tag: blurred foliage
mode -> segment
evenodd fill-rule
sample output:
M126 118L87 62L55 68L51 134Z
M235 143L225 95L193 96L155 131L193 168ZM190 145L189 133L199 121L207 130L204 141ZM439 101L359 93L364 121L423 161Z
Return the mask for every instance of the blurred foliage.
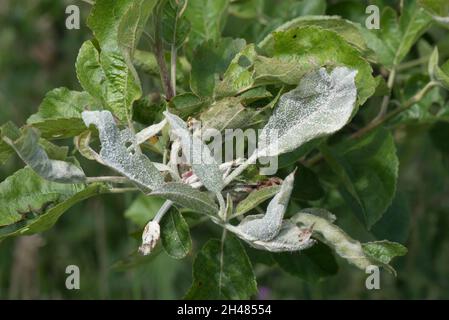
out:
M129 194L120 196L108 195L91 199L74 207L60 219L56 227L38 236L5 240L0 243L0 298L139 299L168 299L181 298L192 282L192 255L181 261L171 259L164 251L147 258L137 258L135 251L139 242L140 230L124 214L137 196ZM307 283L275 267L275 261L255 250L245 247L253 263L259 286L259 298L290 299L380 299L436 299L449 297L449 174L449 148L447 142L449 131L447 122L431 123L414 121L411 113L408 126L398 126L394 136L401 162L398 186L400 192L389 209L392 217L399 215L405 218L375 226L375 233L388 233L386 226L395 222L401 224L395 230L394 240L405 244L410 252L393 264L398 272L397 279L388 273L382 272L381 290L369 291L364 288L366 274L340 261L338 275L316 283ZM0 123L13 120L17 123L24 123L28 116L36 111L46 92L55 87L79 88L73 67L81 44L91 37L85 22L90 6L82 1L24 0L1 0L0 6ZM327 14L336 15L364 24L366 6L371 3L399 6L399 1L307 0L303 1L263 0L233 1L229 9L230 15L224 27L224 36L243 37L249 42L257 42L282 23L298 16ZM427 61L434 45L438 45L441 57L449 57L449 43L446 29L435 26L426 33L403 62L408 71L403 87L398 86L397 96L407 95L407 89L427 68L426 63L413 64L417 59ZM347 209L337 191L323 183L325 199L319 200L332 205L331 211L338 217L339 225L353 237L362 240L372 240L355 216L346 214ZM219 228L201 225L191 229L194 251L199 248L212 236L219 237ZM81 30L66 30L65 25L65 7L74 2L81 7ZM65 267L72 264L79 266L81 271L81 290L68 291L65 287ZM0 168L1 181L23 165L14 158ZM94 172L98 175L105 169L87 162L82 164L87 172ZM148 77L142 77L143 88L158 86ZM370 104L380 104L380 99L374 99ZM368 104L366 114L372 108Z

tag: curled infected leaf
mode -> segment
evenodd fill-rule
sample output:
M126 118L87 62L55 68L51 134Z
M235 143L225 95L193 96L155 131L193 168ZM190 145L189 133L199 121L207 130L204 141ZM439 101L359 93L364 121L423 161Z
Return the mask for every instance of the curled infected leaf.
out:
M266 250L272 252L291 252L303 250L309 248L316 242L311 238L312 232L310 228L300 228L294 224L289 221L284 221L277 235L272 239L268 241L257 240L251 241L247 240L246 237L238 233L236 234L244 240L251 246L257 249Z
M154 136L160 132L163 128L167 122L166 121L165 119L158 123L150 126L142 130L136 134L136 139L138 144L141 144L150 138Z
M281 228L284 215L287 208L293 187L294 177L294 173L291 173L284 181L279 192L276 195L269 203L266 214L261 217L259 215L246 217L237 227L244 238L250 241L254 241L258 240L263 241L269 241L278 235Z
M163 178L156 167L152 163L141 151L137 143L136 138L131 132L129 128L119 130L114 121L112 114L108 111L85 111L82 116L86 126L94 125L98 128L101 143L100 160L106 165L128 178L135 183L146 192L157 188L164 184Z
M11 127L9 131L5 130L2 131L4 141L13 148L22 160L38 174L47 180L62 183L79 183L85 181L85 173L79 168L71 163L59 160L51 160L48 156L44 149L40 146L39 142L40 134L35 128L25 128L21 136L19 129Z
M100 157L99 156L90 146L91 132L90 130L86 130L79 135L74 138L74 142L75 146L80 153L81 155L90 160L102 160L98 158Z
M331 134L339 130L349 121L355 106L357 92L354 80L357 72L344 67L337 67L330 74L323 68L304 77L300 82L297 88L281 96L278 106L261 133L259 139L259 153L268 156L274 156L294 150L310 140Z
M170 125L173 134L179 138L184 155L189 163L190 163L194 172L208 190L215 192L220 192L223 187L223 181L222 174L217 163L211 154L209 149L201 140L201 139L191 134L184 121L177 116L165 110L164 114Z
M365 270L368 266L373 264L365 254L359 241L357 241L351 238L341 229L338 226L334 225L331 219L336 218L329 214L315 215L316 211L312 211L305 209L295 215L292 220L295 224L299 223L308 226L313 225L313 230L314 236L318 236L320 240L335 250L338 255L345 259L350 263L363 270ZM325 212L323 209L318 212Z

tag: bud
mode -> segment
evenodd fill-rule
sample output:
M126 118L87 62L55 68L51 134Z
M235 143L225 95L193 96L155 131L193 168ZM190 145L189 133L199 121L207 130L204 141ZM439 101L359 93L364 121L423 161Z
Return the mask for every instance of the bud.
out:
M139 248L139 252L143 255L149 255L156 245L160 237L160 227L158 223L154 221L150 221L145 227L142 236L142 244Z

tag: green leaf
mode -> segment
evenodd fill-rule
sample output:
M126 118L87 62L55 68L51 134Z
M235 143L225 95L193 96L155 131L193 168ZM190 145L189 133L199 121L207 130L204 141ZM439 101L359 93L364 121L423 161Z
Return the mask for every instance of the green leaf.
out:
M203 43L196 49L192 58L192 66L190 82L190 87L195 94L201 97L210 97L213 95L214 89L219 78L222 77L232 60L246 45L246 41L242 39L223 38L219 41L215 42L211 40Z
M120 17L117 33L117 39L118 45L127 61L129 68L132 72L133 68L129 64L131 59L133 59L134 53L148 19L153 9L157 2L157 0L134 0L130 6L127 9L123 16Z
M40 213L45 211L47 207L54 205L71 197L84 189L83 185L62 184L45 180L38 176L32 169L27 167L19 170L9 177L4 180L0 185L0 201L2 205L0 209L0 226L8 225L25 219L28 213Z
M356 24L337 16L301 16L285 23L277 28L263 39L258 45L263 51L269 55L274 54L275 50L275 39L276 33L300 27L314 26L333 31L339 35L347 42L363 53L368 50L365 41Z
M25 163L31 167L34 171L42 177L50 181L65 183L79 183L85 181L85 173L78 167L71 163L59 160L51 160L44 149L39 145L39 132L33 128L28 127L23 130L23 135L17 138L17 128L11 131L15 132L3 132L3 140L11 146Z
M250 19L255 18L263 13L264 5L264 0L247 0L243 1L231 1L229 5L229 14L243 19Z
M159 196L165 199L170 200L182 206L192 210L196 212L203 213L209 215L216 215L218 211L218 208L214 201L206 194L208 193L201 192L185 184L179 183L167 183L159 188L153 191L150 195Z
M88 24L98 41L100 49L99 54L94 52L92 46L80 52L87 55L78 57L79 65L85 67L78 71L79 80L88 78L88 74L84 74L87 67L87 72L93 73L96 77L86 85L84 81L80 82L87 92L93 91L96 97L101 92L106 107L113 112L122 121L131 119L132 105L141 95L140 82L132 64L132 54L155 2L154 0L123 1L105 0L97 0L88 19ZM102 77L103 81L97 82Z
M171 112L183 118L194 114L199 111L202 107L206 105L207 102L196 95L190 92L186 92L176 96L168 103L171 108Z
M448 61L440 67L439 66L439 56L438 49L436 46L429 60L429 63L428 68L429 74L432 80L437 81L444 87L448 90L449 90L449 61Z
M315 283L327 277L334 275L338 272L338 265L330 248L319 241L317 244L307 249L300 252L288 253L283 253L273 254L274 259L281 268L288 273L305 281Z
M429 90L425 96L404 111L399 114L390 121L390 124L394 125L413 124L431 124L439 120L449 120L449 109L446 105L446 102L443 93L443 91L440 87L436 86ZM407 79L404 83L402 98L403 103L411 98L420 90L429 83L428 77L422 74L414 74Z
M336 33L332 31L313 26L308 27L299 27L275 33L274 38L273 51L270 57L259 56L255 63L255 70L256 84L278 83L281 82L290 85L297 85L302 77L306 74L322 66L326 66L330 68L338 66L344 66L358 71L355 81L357 87L358 99L358 104L363 104L375 91L376 83L372 75L372 69L369 63L363 59L358 51L343 38Z
M140 194L132 203L125 212L124 216L134 222L138 227L143 228L149 221L153 219L158 211L165 201L164 199L157 197Z
M377 239L389 239L389 240L401 243L405 243L408 238L410 229L411 214L406 197L398 192L391 205L387 210L379 221L372 227L371 231L375 235Z
M203 127L216 129L221 132L227 129L243 129L252 125L257 121L257 116L259 113L255 110L251 108L245 108L241 103L241 97L236 98L232 97L228 97L214 102L208 109L201 113L200 119L202 122Z
M215 96L219 97L232 96L243 92L251 88L254 83L253 74L254 76L254 71L253 67L255 59L257 55L254 44L250 44L244 48L241 52L239 52L231 62L228 68L224 74L223 80L215 87Z
M336 174L340 178L343 188L340 188L342 195L361 221L369 228L370 228L379 220L390 205L394 197L396 190L396 182L398 175L398 169L399 163L393 138L389 132L383 129L380 129L358 139L344 142L331 149L325 148L322 149L325 158L329 165Z
M172 257L176 259L181 259L187 256L187 254L191 251L192 247L192 241L190 237L189 227L181 214L176 208L172 207L164 216L160 223L161 227L161 236L162 244L166 252Z
M189 44L193 49L205 41L211 40L214 41L218 41L221 35L221 31L224 26L227 8L230 0L196 0L194 1L189 1L185 13L185 15L191 24L191 33L189 39Z
M255 276L249 259L243 247L238 240L229 235L223 245L217 240L209 240L198 254L193 265L193 283L185 298L190 299L248 299L257 292L257 288Z
M188 6L188 0L165 0L163 5L161 21L162 38L167 45L171 47L172 45L176 48L179 48L184 42L189 34L191 26L189 20L183 15L183 11L186 5Z
M52 202L53 206L42 214L32 219L27 220L24 224L20 223L13 231L10 227L4 228L0 228L0 239L13 236L28 235L37 233L41 233L51 228L65 212L77 203L87 199L93 196L107 192L107 190L102 184L93 184L86 187L77 187L79 191L68 196L70 194L63 194L59 193L60 198L56 198L56 202ZM29 201L30 205L33 203L38 203L43 201L42 194L39 192L37 196L35 192L32 199L28 193L22 200ZM48 192L52 190L43 188ZM76 190L74 185L72 191ZM52 195L50 192L48 196ZM21 204L24 205L25 201Z
M224 185L223 179L223 175L217 163L213 157L209 149L199 137L191 134L185 122L177 116L165 111L164 114L171 127L171 131L175 136L179 138L183 153L191 167L193 171L207 189L216 193L221 191Z
M247 105L259 100L269 98L273 98L273 95L263 86L258 86L260 87L253 88L244 92L238 97L243 105ZM274 98L272 101L275 100Z
M310 153L313 149L317 148L322 142L326 140L325 136L324 138L318 138L310 141L304 144L298 148L290 152L285 153L279 156L278 163L278 168L282 168L294 165L303 157Z
M14 154L14 150L5 142L4 142L2 138L3 136L4 127L9 125L8 124L8 123L0 127L0 165L2 165L9 160L12 155Z
M395 257L399 256L403 256L407 254L407 248L402 245L398 243L392 242L385 240L381 241L364 243L362 245L364 253L371 258L384 264L389 264L391 260Z
M418 7L414 1L410 1L404 6L401 18L397 19L396 13L391 7L386 7L381 14L380 23L380 29L369 30L365 28L359 28L365 38L366 44L375 52L379 62L389 68L392 68L401 63L417 40L431 25L432 19L423 9Z
M438 150L445 155L449 155L449 141L447 138L449 135L449 123L447 122L442 122L442 121L434 124L430 130L429 134L433 143Z
M245 199L238 203L235 214L236 216L245 214L264 202L269 199L276 195L280 191L280 186L271 186L252 191Z
M98 104L88 93L84 92L71 91L66 88L59 88L51 91L47 94L39 107L39 112L28 118L27 123L39 129L43 137L51 139L62 139L75 136L86 130L80 114L87 109L97 109Z
M159 69L155 55L151 52L140 50L135 50L134 55L134 61L133 59L134 64L137 68L142 70L148 74L154 76L159 76Z
M84 90L101 103L106 108L110 108L107 104L107 86L102 85L107 81L100 62L100 54L93 42L89 40L83 43L78 54L75 66L78 80Z
M303 201L313 201L318 200L324 196L324 191L320 183L317 175L310 169L300 164L295 174L295 180L294 187L292 193L292 199Z
M444 24L449 25L449 3L445 0L418 0L418 4L431 14L432 18L436 21Z
M278 106L259 136L259 151L261 155L274 156L294 150L311 140L331 134L341 129L349 120L355 107L356 97L356 90L354 80L356 72L344 67L337 67L329 74L322 68L302 78L297 88L281 96Z

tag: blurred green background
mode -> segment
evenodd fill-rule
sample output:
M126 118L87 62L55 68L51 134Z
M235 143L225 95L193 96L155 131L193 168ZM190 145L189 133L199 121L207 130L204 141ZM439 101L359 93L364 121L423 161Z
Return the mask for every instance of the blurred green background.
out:
M138 245L138 237L132 236L137 228L123 215L137 195L110 195L91 199L74 207L64 215L53 229L38 236L10 239L0 243L0 298L79 299L180 299L190 286L192 256L179 262L162 253L153 258L136 260L132 255ZM256 252L251 251L260 290L258 298L289 299L380 299L449 298L449 174L448 147L440 144L437 149L428 132L428 126L418 125L400 129L396 135L401 163L399 188L400 192L391 209L404 217L405 234L399 236L409 249L409 254L393 263L399 273L397 279L382 271L381 291L369 291L364 288L366 274L339 260L340 272L335 276L316 284L309 284L284 272L269 261L261 261ZM46 92L59 86L80 91L74 69L74 64L80 45L91 36L85 24L90 5L81 1L27 0L0 0L0 124L10 120L22 125L37 108ZM256 2L264 4L258 17L263 28L247 21L243 11L235 11L228 20L225 30L226 35L245 37L249 41L256 41L275 26L303 13L316 13L337 14L357 22L364 22L366 3L362 1L287 1L264 0ZM65 25L65 7L70 4L77 4L81 9L81 30L66 30ZM81 272L81 289L69 291L65 287L67 265L78 265ZM195 252L207 238L220 233L213 226L203 226L192 230ZM22 166L15 156L8 164L0 168L0 181ZM447 41L447 32L437 28L425 36L429 42ZM357 238L357 228L352 220L345 221L344 217L339 221L349 234ZM448 47L441 46L441 56L449 53ZM89 171L103 170L90 164ZM416 73L420 73L422 66L417 66ZM398 1L383 1L394 5ZM333 212L340 217L337 207ZM441 132L437 126L432 132ZM425 49L427 43L418 44ZM143 210L134 205L133 210Z

